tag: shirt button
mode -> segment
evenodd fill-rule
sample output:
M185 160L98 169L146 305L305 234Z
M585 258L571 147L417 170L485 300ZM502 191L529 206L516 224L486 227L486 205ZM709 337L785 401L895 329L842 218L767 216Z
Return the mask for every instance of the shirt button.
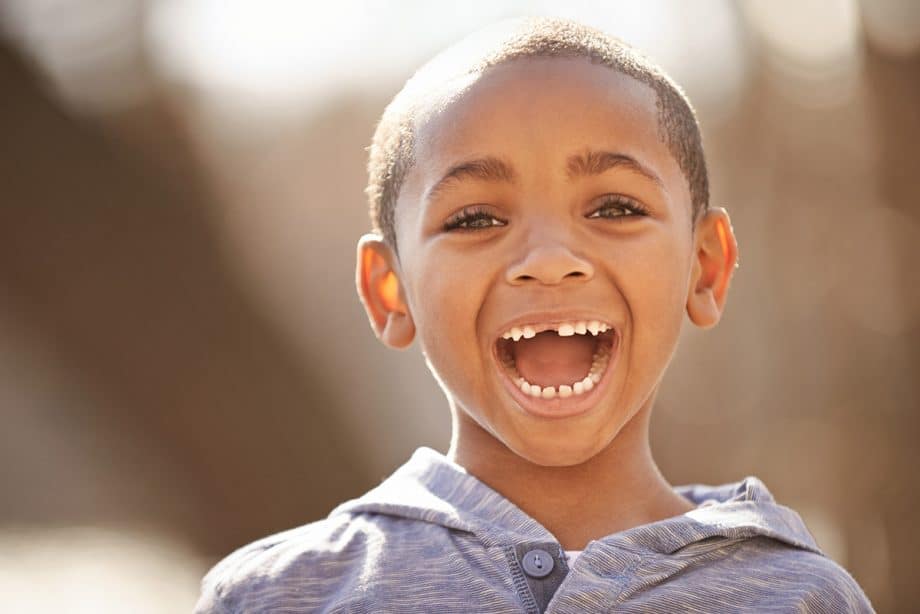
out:
M542 578L550 574L554 567L554 561L551 555L546 551L539 549L535 549L527 552L522 559L522 565L526 574L534 578Z

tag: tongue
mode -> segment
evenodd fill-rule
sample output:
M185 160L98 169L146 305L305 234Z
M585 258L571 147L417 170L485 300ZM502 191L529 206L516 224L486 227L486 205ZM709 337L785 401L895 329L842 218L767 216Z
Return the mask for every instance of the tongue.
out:
M561 338L555 331L545 331L530 339L522 339L512 345L517 371L527 381L544 387L549 386L570 385L583 379L588 373L591 366L596 340L585 335L575 335Z

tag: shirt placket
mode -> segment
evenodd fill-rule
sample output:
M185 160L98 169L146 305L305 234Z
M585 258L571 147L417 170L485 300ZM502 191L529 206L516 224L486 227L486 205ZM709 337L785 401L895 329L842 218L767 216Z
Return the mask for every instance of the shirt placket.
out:
M514 585L527 614L542 614L567 575L569 570L561 546L555 542L529 542L507 547L505 551L511 569Z

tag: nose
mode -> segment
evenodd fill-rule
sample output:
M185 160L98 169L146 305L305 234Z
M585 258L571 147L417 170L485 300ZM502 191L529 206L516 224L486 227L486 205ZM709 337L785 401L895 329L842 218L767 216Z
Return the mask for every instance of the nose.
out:
M523 259L510 266L506 273L506 280L513 285L519 285L527 283L539 283L545 285L556 285L567 279L577 279L585 282L594 276L594 270L591 263L572 252L566 245L558 243L536 245L526 253Z

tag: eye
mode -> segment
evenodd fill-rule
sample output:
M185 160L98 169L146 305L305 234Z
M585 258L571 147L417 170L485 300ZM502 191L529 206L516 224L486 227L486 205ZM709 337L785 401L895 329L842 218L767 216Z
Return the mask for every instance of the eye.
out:
M600 203L593 211L586 216L588 218L599 218L612 219L634 217L643 217L649 214L648 209L637 201L624 195L616 194L606 194L595 200Z
M462 230L477 230L506 225L506 221L493 215L487 207L478 205L464 208L451 216L444 222L443 231Z

